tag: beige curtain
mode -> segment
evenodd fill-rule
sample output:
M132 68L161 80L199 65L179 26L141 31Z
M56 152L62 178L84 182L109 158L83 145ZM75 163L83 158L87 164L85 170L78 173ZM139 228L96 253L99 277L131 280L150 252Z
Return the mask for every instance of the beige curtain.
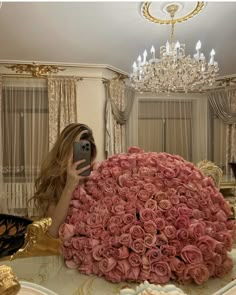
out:
M106 107L105 118L106 124L105 145L105 149L107 157L111 156L113 154L125 152L127 147L126 138L126 124L128 120L131 110L133 103L135 93L133 89L125 85L123 81L116 79L111 79L106 85Z
M3 161L2 163L3 157L3 149L2 132L2 77L0 74L0 115L1 113L0 118L0 214L1 212L5 212L7 211L6 204L7 203L3 202L4 198L3 187Z
M222 140L227 142L224 147L226 154L226 167L229 162L236 161L236 89L230 89L228 90L221 90L208 93L209 100L215 115L223 121L226 126L226 133L222 139ZM226 172L229 172L228 168Z
M2 87L0 104L1 106L1 153L2 160L1 167L3 182L0 198L1 212L6 213L23 216L31 216L35 214L33 202L29 202L34 192L34 183L39 173L42 161L48 152L48 108L47 87L45 79L25 78L12 78L2 77Z
M165 100L149 99L151 100L139 100L138 117L138 140L139 146L146 151L165 152L173 154L177 154L183 157L188 161L192 161L193 157L192 150L192 144L193 140L192 136L193 132L193 118L192 101L172 99L165 98Z
M76 101L77 97L77 79L73 77L48 77L48 89L49 111L49 149L51 149L54 144L60 133L68 124L72 123L77 122L77 105Z

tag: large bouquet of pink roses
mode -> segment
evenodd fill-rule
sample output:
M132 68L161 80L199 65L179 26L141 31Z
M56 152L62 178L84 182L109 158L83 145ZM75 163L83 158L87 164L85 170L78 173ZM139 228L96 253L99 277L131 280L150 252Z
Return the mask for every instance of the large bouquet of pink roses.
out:
M70 268L77 268L81 273L103 276L108 280L115 282L119 282L124 280L141 281L147 280L157 284L167 283L170 279L182 282L189 282L193 280L199 285L211 277L223 277L232 267L232 260L226 255L231 249L235 232L235 222L228 219L231 214L230 207L209 177L205 177L199 169L189 162L176 155L152 152L146 153L135 147L131 147L128 153L117 154L102 162L100 166L86 180L82 187L78 187L74 194L66 221L60 228L60 235L63 240L63 252L66 264Z

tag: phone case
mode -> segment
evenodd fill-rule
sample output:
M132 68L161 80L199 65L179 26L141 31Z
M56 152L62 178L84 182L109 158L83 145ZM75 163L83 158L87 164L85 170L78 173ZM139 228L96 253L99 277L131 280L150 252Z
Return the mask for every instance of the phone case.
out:
M73 147L73 162L77 162L77 161L85 159L86 161L83 163L77 166L77 170L89 165L91 165L91 145L89 141L87 140L81 140L78 142L74 142ZM83 176L89 176L91 172L91 168L89 168L81 173L80 175Z

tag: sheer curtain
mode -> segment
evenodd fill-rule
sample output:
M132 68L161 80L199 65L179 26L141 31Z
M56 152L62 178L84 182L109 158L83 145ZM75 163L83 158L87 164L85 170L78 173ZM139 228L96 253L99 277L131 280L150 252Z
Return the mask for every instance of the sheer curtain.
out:
M57 76L59 77L48 77L48 89L49 111L49 148L50 150L58 137L60 133L68 124L77 122L77 102L76 104L77 96L77 79L73 77L63 77Z
M214 163L215 162L221 167L226 174L230 174L230 169L228 165L229 162L236 161L236 89L228 89L224 90L220 90L211 92L208 95L210 104L212 108L213 118L213 139L215 144L212 153Z
M1 130L2 134L1 139L2 154L3 160L1 166L3 173L3 186L1 190L0 200L2 208L0 212L17 215L26 216L30 216L34 215L34 203L29 201L34 192L34 182L39 173L42 161L45 156L48 152L48 108L47 87L45 79L27 78L14 78L2 77L2 94L0 102L1 108Z
M127 122L129 118L133 103L134 99L135 93L133 89L125 85L123 81L116 79L111 79L106 85L106 110L105 115L106 127L105 142L105 146L107 157L111 156L112 154L125 152L127 147L126 128Z

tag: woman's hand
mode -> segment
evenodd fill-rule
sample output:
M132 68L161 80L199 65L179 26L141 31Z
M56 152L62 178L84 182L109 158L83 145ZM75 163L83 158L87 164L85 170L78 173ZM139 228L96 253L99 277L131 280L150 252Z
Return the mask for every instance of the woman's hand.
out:
M74 163L73 162L73 156L71 156L68 162L67 169L67 177L66 184L65 188L70 191L74 191L75 189L78 185L80 181L81 180L85 178L85 177L80 175L82 172L90 168L90 165L89 165L77 170L77 166L85 162L85 160L81 160Z

